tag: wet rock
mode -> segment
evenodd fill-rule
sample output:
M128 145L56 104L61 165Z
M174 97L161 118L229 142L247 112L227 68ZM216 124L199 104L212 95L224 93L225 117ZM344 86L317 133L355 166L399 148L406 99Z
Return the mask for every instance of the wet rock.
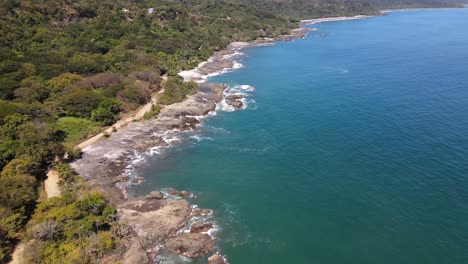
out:
M131 182L131 183L136 184L141 184L139 183L143 182L144 179L141 177L136 177L132 179Z
M168 250L174 253L182 255L186 257L193 258L201 257L214 250L215 244L213 238L206 234L194 233L184 233L174 237L168 238L165 245Z
M133 144L133 148L138 150L141 151L145 151L152 148L160 146L166 147L169 144L161 137L154 137L151 135L144 135L137 141Z
M194 197L196 196L192 193L187 191L179 191L175 189L171 188L168 191L168 193L175 196L184 197Z
M193 233L199 233L206 232L213 228L213 224L211 223L194 223L191 227L190 232Z
M114 183L127 182L129 181L129 176L125 175L121 175L121 176L115 178L115 179Z
M154 192L150 192L147 196L147 199L153 199L160 200L164 199L164 194L159 191L152 191Z
M227 264L227 263L224 258L220 255L218 254L216 254L208 258L207 263L208 264Z
M193 117L183 117L182 121L183 125L182 129L186 130L191 129L193 129L200 123L199 120Z
M208 209L201 209L197 207L193 209L191 215L194 216L204 216L209 215L213 213L213 211Z
M234 95L230 95L225 98L225 100L227 104L232 106L238 109L242 108L243 106L243 102L241 101L243 98L243 96L241 95L236 94Z

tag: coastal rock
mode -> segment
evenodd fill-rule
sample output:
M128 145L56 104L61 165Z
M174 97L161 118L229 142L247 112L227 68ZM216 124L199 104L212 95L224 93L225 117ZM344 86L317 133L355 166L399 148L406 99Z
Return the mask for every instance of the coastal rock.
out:
M219 254L216 254L212 255L212 256L208 258L207 263L208 264L227 264L227 263L224 258L220 255Z
M208 74L216 72L223 69L228 69L233 67L233 61L229 60L221 59L224 54L221 52L217 53L216 53L212 56L214 57L218 56L220 59L208 61L199 70L199 72L203 75L208 75Z
M205 115L212 111L216 108L216 103L221 101L223 91L228 87L223 84L208 83L204 83L199 85L199 91L197 94L189 96L183 102L177 103L164 107L161 111L159 115L161 117L168 117L177 118L183 116L200 116Z
M200 122L197 118L191 117L183 117L182 121L183 123L183 130L190 130L195 128Z
M199 233L206 232L213 228L213 224L211 223L194 223L191 227L190 232L193 233Z
M136 184L141 184L139 183L143 182L144 179L141 177L136 177L132 179L131 182L131 183Z
M164 199L164 196L162 192L158 191L154 191L152 192L151 192L147 195L147 199L153 199L160 200Z
M168 250L174 253L182 255L186 257L193 258L201 257L214 250L215 244L213 238L206 234L194 233L184 233L174 237L168 238L165 245Z
M158 241L167 237L174 235L177 230L187 222L190 216L191 210L189 203L184 200L166 200L156 199L146 196L148 197L130 200L119 207L118 212L119 218L124 222L133 227L134 231L142 242L145 248L154 248Z
M147 255L146 251L145 251L137 237L133 237L129 242L128 248L125 253L122 259L122 264L135 264L133 263L149 264L150 260Z
M136 141L134 145L133 146L134 149L141 151L145 151L152 148L160 146L166 147L169 144L161 137L155 137L151 135L144 135L139 139L141 140Z
M243 97L244 98L242 95L238 94L233 94L235 95L229 95L225 98L225 102L229 105L233 106L234 108L239 109L243 107L244 105L242 101Z
M191 215L194 216L204 216L209 215L213 213L213 211L208 209L201 209L197 207L193 209Z
M179 191L175 189L171 188L169 188L168 193L171 195L182 197L186 197L195 198L197 197L192 193L187 191Z
M299 27L301 28L292 29L290 32L290 34L279 37L279 40L286 41L290 41L297 38L304 38L309 32L314 30L313 28L303 27Z

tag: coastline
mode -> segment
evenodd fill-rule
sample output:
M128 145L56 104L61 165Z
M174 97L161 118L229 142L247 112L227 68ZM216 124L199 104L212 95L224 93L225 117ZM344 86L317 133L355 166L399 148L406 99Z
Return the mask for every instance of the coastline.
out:
M227 258L216 252L215 239L210 232L216 223L206 223L207 219L212 220L213 211L206 209L200 209L191 203L197 197L190 192L171 190L164 192L156 191L144 197L131 197L128 192L130 187L144 180L134 173L134 168L149 157L181 142L177 134L195 130L204 118L219 111L233 111L247 107L244 94L240 93L240 89L253 90L251 86L238 87L233 90L225 84L207 83L208 78L234 70L243 66L234 59L242 55L242 49L273 44L278 41L290 41L297 38L304 38L313 28L303 26L318 23L368 18L368 16L355 16L353 17L338 17L303 20L299 23L300 27L291 30L289 34L274 38L261 38L248 42L232 42L227 48L216 52L206 61L201 63L193 70L179 72L185 81L194 81L199 83L199 92L186 98L183 102L165 106L157 117L136 122L129 122L122 126L108 138L90 142L83 147L83 157L71 164L80 176L86 180L91 187L101 189L113 204L118 205L119 218L129 226L131 235L119 257L126 263L147 263L154 260L164 252L169 251L186 257L197 258L212 252L214 258L224 261L211 263L227 263ZM202 232L191 232L195 224L211 224L211 228L202 228ZM199 222L190 221L195 217L203 216ZM178 250L180 247L186 248L190 252Z

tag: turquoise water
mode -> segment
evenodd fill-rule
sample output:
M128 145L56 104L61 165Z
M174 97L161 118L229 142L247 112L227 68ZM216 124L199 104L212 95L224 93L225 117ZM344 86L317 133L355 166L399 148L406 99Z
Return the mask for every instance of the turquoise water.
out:
M201 207L216 209L215 217L221 230L217 233L219 247L233 264L262 263L390 263L468 263L468 9L393 12L389 16L312 25L320 29L305 39L278 43L273 46L250 48L240 60L244 68L211 79L233 85L247 84L254 86L256 91L250 92L248 109L234 112L221 112L206 121L195 134L205 139L185 138L185 142L159 156L154 157L137 171L147 178L136 192L142 194L168 186L195 191L199 198L194 202Z

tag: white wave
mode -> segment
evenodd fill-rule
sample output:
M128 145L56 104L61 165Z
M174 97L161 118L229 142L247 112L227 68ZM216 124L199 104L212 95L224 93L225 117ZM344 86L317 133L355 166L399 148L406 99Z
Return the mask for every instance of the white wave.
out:
M183 199L179 196L170 194L169 191L170 188L163 188L159 191L163 194L165 199L170 200L178 200Z
M194 118L198 120L202 120L202 119L206 118L207 115L186 115L186 117Z
M193 135L188 138L190 138L196 140L197 142L201 142L203 140L209 140L213 141L214 139L209 137L205 137L198 135Z
M252 86L248 85L240 85L240 87L241 89L247 91L252 92L256 89Z
M226 91L226 93L229 94L238 93L244 96L250 96L250 93L256 90L255 89L253 86L247 85L235 85L231 87L229 87Z
M239 100L243 103L242 109L246 109L251 105L255 104L255 100L248 98L252 95L250 94L256 89L252 86L243 84L244 85L239 85L229 86L223 93L223 97L222 101L217 104L216 107L215 111L233 112L237 110L236 108L226 103L225 97L229 96L234 95L243 96L241 97L243 98Z
M228 135L226 134L230 134L232 133L228 130L224 128L220 128L212 126L207 126L206 125L205 130L211 133L219 134L223 134Z
M229 112L234 112L236 109L232 106L226 103L225 98L223 98L221 102L219 102L216 106L216 110L220 111Z
M236 50L232 53L231 53L223 55L223 58L226 59L230 59L238 57L244 56L245 54L237 50Z
M164 248L160 248L159 250L158 248L158 253L155 260L154 259L154 263L176 264L187 263L193 263L193 260L189 258L185 257L181 255L175 254L171 252Z
M246 109L248 106L248 102L249 102L246 97L244 97L240 100L242 103L242 109Z
M238 62L234 61L234 63L232 69L235 69L233 70L238 69L245 67L244 66L244 65Z

